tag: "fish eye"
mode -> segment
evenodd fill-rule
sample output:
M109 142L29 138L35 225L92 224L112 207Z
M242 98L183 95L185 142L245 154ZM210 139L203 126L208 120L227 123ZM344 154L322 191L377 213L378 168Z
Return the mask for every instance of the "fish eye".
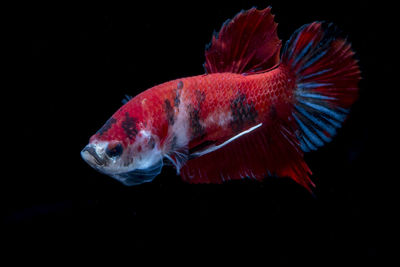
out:
M106 155L111 158L115 158L121 156L121 155L123 151L123 147L121 143L119 143L112 145L108 145L105 151Z

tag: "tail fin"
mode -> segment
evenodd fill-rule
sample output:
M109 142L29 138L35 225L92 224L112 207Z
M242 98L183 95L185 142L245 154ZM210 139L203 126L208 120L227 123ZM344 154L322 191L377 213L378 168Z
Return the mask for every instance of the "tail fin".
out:
M281 61L283 65L290 69L296 78L294 117L300 129L298 137L303 151L315 150L331 140L337 129L345 119L351 105L357 99L358 85L360 78L360 71L357 62L353 57L354 53L350 45L333 24L315 22L303 26L294 33L285 45L282 55Z

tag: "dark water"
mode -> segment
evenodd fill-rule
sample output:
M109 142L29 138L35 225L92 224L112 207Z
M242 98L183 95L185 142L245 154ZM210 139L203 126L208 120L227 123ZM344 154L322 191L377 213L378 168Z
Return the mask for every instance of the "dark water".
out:
M389 88L381 76L393 73L392 65L381 62L385 44L381 38L386 35L376 18L371 19L371 14L379 13L380 21L390 24L377 3L373 6L361 1L349 3L345 2L301 1L297 3L278 1L202 1L195 5L142 3L117 8L82 7L42 6L26 7L9 22L16 43L17 57L14 61L19 77L17 81L18 105L12 107L13 121L11 163L2 166L13 171L2 176L2 202L1 221L9 249L17 252L38 250L48 255L49 249L62 253L71 250L103 249L121 251L133 259L144 251L174 255L192 255L193 259L216 255L286 263L379 262L383 235L386 177L383 166L387 160L382 150L384 121L380 111L385 107L383 95L376 93ZM88 140L119 107L125 94L133 95L156 84L179 77L203 73L204 48L214 30L239 11L253 6L264 7L270 4L279 23L278 33L283 42L301 25L317 20L333 21L347 34L360 61L363 78L360 84L361 94L348 119L332 143L306 156L317 187L314 197L289 179L268 179L261 183L249 181L232 182L221 185L189 185L182 182L168 167L151 183L133 187L125 187L116 181L94 171L80 157L80 152ZM60 247L72 241L66 250Z

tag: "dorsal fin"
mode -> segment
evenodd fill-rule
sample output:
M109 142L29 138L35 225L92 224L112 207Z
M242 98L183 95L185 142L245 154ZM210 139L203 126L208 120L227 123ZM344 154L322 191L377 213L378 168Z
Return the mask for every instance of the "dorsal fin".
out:
M254 8L239 13L231 20L227 20L222 26L218 34L214 34L210 43L206 48L205 54L206 60L204 66L207 73L218 73L222 72L241 73L249 73L261 71L269 69L275 66L279 63L279 57L281 45L281 40L278 38L276 30L278 25L274 21L274 15L270 13L271 8L269 7L262 10L258 10Z
M125 104L129 102L133 97L129 95L125 94L125 95L122 101L122 104Z

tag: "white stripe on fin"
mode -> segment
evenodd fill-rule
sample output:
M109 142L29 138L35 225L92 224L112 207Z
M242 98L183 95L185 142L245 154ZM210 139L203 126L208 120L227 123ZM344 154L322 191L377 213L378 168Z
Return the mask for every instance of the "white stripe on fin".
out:
M249 133L262 126L262 123L260 123L236 135L224 142L219 145L215 146L215 145L210 146L205 149L191 154L190 156L193 157L199 157L217 150L221 148L242 136Z

